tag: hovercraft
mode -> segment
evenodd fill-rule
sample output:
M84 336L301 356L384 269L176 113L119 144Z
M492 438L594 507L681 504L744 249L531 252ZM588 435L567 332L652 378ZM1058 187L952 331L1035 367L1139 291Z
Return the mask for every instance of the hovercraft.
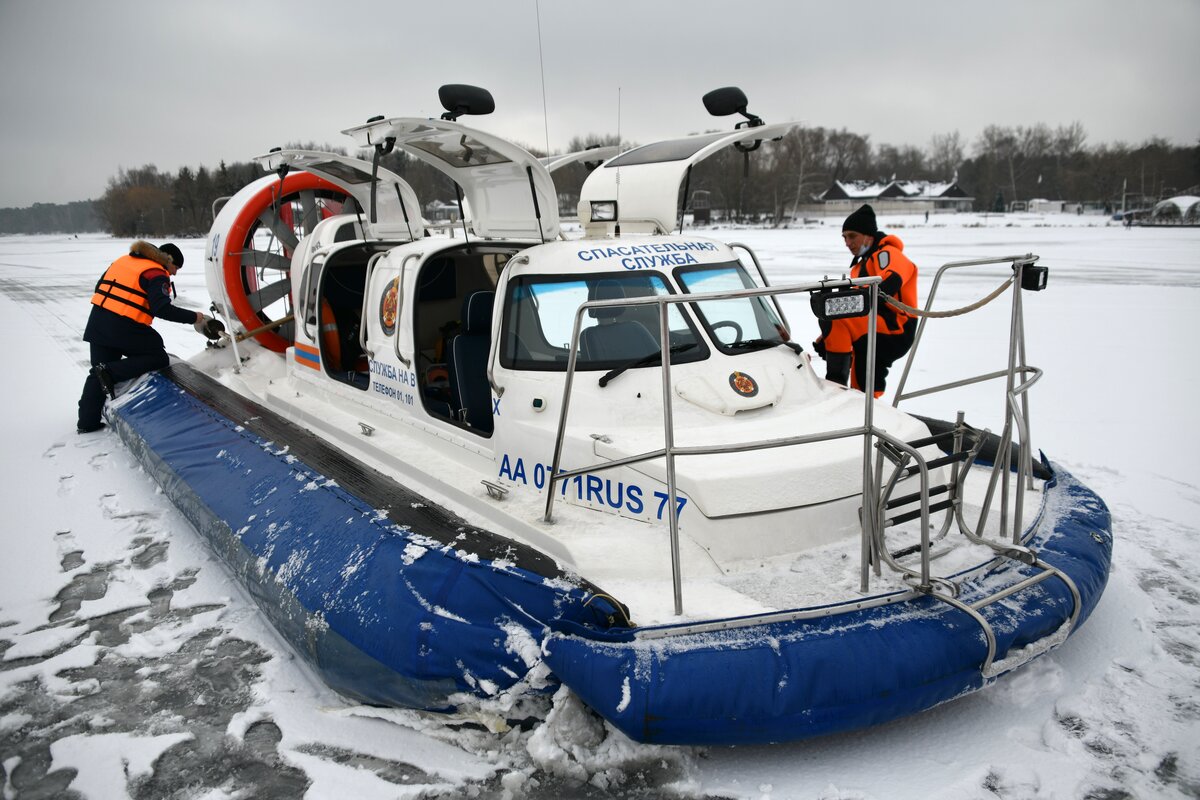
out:
M684 744L786 741L871 725L934 706L985 685L1063 642L1087 620L1108 580L1112 541L1109 513L1101 500L1056 464L1033 455L1028 439L1028 397L1041 372L1026 363L1021 295L1045 287L1047 272L1032 255L946 265L933 279L927 310L944 276L986 264L1011 265L1007 367L942 386L904 391L928 319L923 319L892 406L824 380L792 338L781 298L801 294L820 317L872 314L881 302L877 277L772 286L751 248L683 232L680 192L695 165L729 145L747 152L789 130L749 115L739 90L721 90L705 99L712 112L747 117L735 130L541 161L513 143L458 122L458 115L492 110L486 91L443 86L443 119L381 118L343 131L374 154L369 160L304 150L276 150L257 158L268 173L225 203L207 240L206 269L213 305L233 334L219 347L138 380L109 406L110 421L166 493L241 579L278 629L336 691L361 702L448 712L480 698L562 684L635 741ZM1007 411L999 434L904 413L897 406L908 398L986 381L998 386ZM436 168L457 186L455 236L433 228L410 184L380 163L393 149ZM582 238L563 236L553 171L593 161L578 203Z

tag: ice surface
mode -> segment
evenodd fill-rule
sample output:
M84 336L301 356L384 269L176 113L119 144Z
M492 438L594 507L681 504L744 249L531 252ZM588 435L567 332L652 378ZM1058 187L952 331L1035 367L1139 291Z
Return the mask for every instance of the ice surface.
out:
M3 556L0 560L0 769L4 797L84 795L90 797L509 797L966 798L1197 797L1200 788L1200 600L1193 576L1200 556L1200 430L1189 422L1199 383L1188 333L1200 307L1200 229L1126 229L1095 216L954 216L880 218L922 268L924 301L935 266L946 261L1032 251L1051 267L1049 290L1025 296L1030 361L1047 372L1032 394L1034 442L1105 498L1114 514L1114 568L1107 592L1086 626L1062 646L975 694L878 728L788 745L697 749L638 746L604 725L569 693L496 696L457 718L354 706L329 691L278 637L236 581L143 473L113 434L75 435L75 406L89 353L80 338L94 279L129 243L98 236L0 237L0 323L8 383L0 404L5 419ZM751 244L776 284L841 274L847 265L836 219L825 224L787 230L722 230L714 237ZM961 319L927 333L927 358L914 366L911 387L943 381L969 362L999 366L1001 353ZM182 305L206 306L200 241L182 242L188 263L177 280ZM971 303L1004 279L1003 269L945 284L939 309ZM187 358L204 347L190 326L158 323L170 350ZM913 410L945 418L975 399L967 388L963 400L914 400ZM803 343L817 335L803 299L784 306ZM512 634L507 646L535 665L538 643ZM973 321L1003 327L1005 309L988 307ZM1002 407L972 422L996 428ZM524 681L543 688L546 676L535 669Z

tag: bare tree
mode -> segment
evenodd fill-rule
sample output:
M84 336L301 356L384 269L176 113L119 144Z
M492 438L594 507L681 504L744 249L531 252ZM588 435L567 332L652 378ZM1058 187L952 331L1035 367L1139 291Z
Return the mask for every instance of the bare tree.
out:
M777 146L777 150L780 163L780 171L791 175L795 184L790 217L797 216L798 207L811 193L825 173L820 169L825 160L826 142L826 132L824 128L797 127L791 130Z
M1044 123L1038 123L1027 128L1018 126L1016 130L1019 140L1019 155L1027 160L1034 160L1042 158L1052 153L1054 136L1049 126Z
M830 131L827 136L826 167L831 180L837 181L863 174L870 165L871 157L871 148L867 137L843 129L839 131Z
M1075 121L1068 125L1061 125L1056 128L1053 135L1052 150L1058 158L1068 158L1083 152L1087 135L1081 122Z
M910 145L895 146L886 144L879 146L875 162L875 170L878 177L881 181L900 179L915 179L924 178L927 172L925 155L920 149Z
M933 177L947 179L952 177L964 160L964 143L958 130L949 133L933 135L930 140L928 164Z
M994 125L989 125L983 130L976 144L977 152L1007 166L1010 186L1012 194L1010 200L1017 199L1017 163L1021 155L1021 129Z

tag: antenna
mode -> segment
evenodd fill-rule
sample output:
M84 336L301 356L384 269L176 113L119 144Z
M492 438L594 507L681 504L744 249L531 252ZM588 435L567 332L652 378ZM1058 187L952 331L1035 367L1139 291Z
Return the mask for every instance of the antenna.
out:
M535 0L535 14L537 22L539 65L543 106L543 116L544 120L546 156L550 157L550 147L548 129L548 118L544 71L544 66L542 44L542 36L540 22L540 4L539 0Z
M619 217L620 211L620 168L619 162L615 169L616 193L614 215L614 237L619 238L621 234L620 229ZM617 126L617 148L619 154L621 145L621 88L619 85L618 91Z

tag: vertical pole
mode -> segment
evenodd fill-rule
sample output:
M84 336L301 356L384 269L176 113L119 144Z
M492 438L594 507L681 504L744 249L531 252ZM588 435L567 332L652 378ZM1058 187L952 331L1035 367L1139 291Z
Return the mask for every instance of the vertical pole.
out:
M884 546L883 539L884 511L885 499L881 496L877 496L874 505L876 511L873 520L871 560L873 564L873 571L876 578L880 578L882 574L882 558L878 556ZM873 457L874 463L874 478L873 487L881 487L884 483L883 479L884 457ZM877 448L872 448L873 456Z
M1022 441L1022 455L1026 473L1027 488L1033 489L1032 446L1030 427L1029 392L1025 390L1022 394L1022 412L1025 428L1025 436ZM1015 290L1019 298L1018 327L1019 364L1022 370L1023 377L1028 364L1025 344L1023 306L1023 293L1019 283Z
M954 452L957 453L963 451L965 427L965 411L959 410L956 415L955 430L952 447ZM961 472L962 462L958 461L953 464L951 469L953 488L952 487L953 497L958 497L960 491L959 486L961 478Z
M1020 444L1018 455L1018 466L1013 524L1014 530L1013 542L1019 545L1023 528L1023 519L1024 493L1027 487L1032 489L1031 451L1029 432L1028 391L1022 391L1021 396L1021 408L1018 415L1014 397L1008 401L1014 406L1013 412L1018 418L1017 430ZM1024 380L1025 354L1024 338L1022 277L1024 268L1029 264L1029 253L1026 260L1021 262L1014 285L1014 317L1012 330L1015 364L1022 368L1021 379ZM1014 373L1014 386L1016 377Z
M1000 526L999 533L1001 539L1008 538L1010 491L1011 440L1012 430L1010 425L1006 423L1003 429L1005 435L998 445L996 463L993 468L1000 470ZM1011 417L1011 408L1006 411L1006 417Z
M664 444L666 475L668 490L668 504L671 558L674 598L674 612L677 617L683 614L677 498L673 429L672 394L671 390L668 309L667 304L661 300L658 304L660 319L660 349L661 347L664 427Z
M552 522L552 512L554 500L554 493L557 483L555 476L559 474L568 412L576 366L580 333L585 307L581 306L576 312L569 349L567 368L564 384L550 474L547 484L547 495L543 519L547 523Z
M1021 284L1025 260L1019 260L1014 263L1013 299L1010 321L1010 332L1005 407L1005 440L1002 444L1004 452L1002 494L1001 500L1002 526L1002 534L1008 511L1012 438L1014 415L1018 333L1021 316ZM1015 544L1020 544L1020 519L1014 519L1012 539ZM1024 487L1018 481L1017 492L1023 491Z
M234 357L234 365L233 370L235 374L240 374L240 370L241 363L237 337L234 329L232 316L224 313L224 307L218 307L217 303L213 301L210 306L210 310L214 315L218 315L225 318L226 330L228 334Z
M921 589L928 590L931 585L930 574L930 546L929 481L929 473L923 460L917 463L920 468L919 475L921 499L920 504L921 533L920 537L921 555Z
M863 477L861 522L862 530L862 557L860 591L866 593L869 589L869 566L871 559L871 547L878 525L875 496L877 487L873 485L874 473L872 458L874 440L873 427L874 382L876 339L876 326L878 302L878 281L870 285L870 312L868 322L868 342L864 392Z

